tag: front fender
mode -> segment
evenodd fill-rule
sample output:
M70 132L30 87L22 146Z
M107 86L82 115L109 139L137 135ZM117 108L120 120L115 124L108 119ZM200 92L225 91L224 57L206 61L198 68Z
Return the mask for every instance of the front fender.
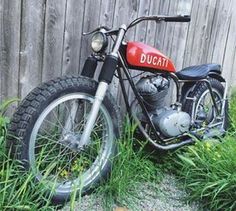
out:
M94 57L93 56L89 56L86 60L83 67L81 74L83 76L90 77L88 78L93 78L94 76L95 71L97 67L97 59Z

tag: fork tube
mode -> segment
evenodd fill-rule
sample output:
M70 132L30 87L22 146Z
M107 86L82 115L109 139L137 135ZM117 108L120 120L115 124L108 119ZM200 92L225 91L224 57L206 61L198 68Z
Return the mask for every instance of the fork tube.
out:
M112 80L115 71L117 67L118 61L118 52L126 31L127 29L125 25L121 25L119 31L117 38L113 47L112 52L108 55L107 55L101 70L101 72L99 76L99 84L97 90L96 89L95 99L92 106L91 110L88 116L88 119L86 123L80 140L78 144L78 148L80 149L82 148L89 143L89 138L94 127L95 122L98 115L99 110L106 93L108 86Z
M87 121L82 135L79 143L78 148L81 148L89 142L89 138L91 134L93 127L97 117L101 104L105 96L106 92L108 88L108 83L104 82L100 82L97 89L95 96L95 99L91 109L91 111L89 114L88 121Z
M122 24L120 27L120 29L115 43L113 47L112 53L110 54L115 55L116 55L117 58L118 56L118 52L123 39L127 29L126 25Z

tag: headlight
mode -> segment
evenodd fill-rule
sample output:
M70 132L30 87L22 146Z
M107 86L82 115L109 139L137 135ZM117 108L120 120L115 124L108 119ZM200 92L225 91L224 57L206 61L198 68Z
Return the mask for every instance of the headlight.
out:
M96 33L92 36L91 47L93 51L97 53L102 51L106 49L108 43L107 38L105 34L101 32L98 32Z

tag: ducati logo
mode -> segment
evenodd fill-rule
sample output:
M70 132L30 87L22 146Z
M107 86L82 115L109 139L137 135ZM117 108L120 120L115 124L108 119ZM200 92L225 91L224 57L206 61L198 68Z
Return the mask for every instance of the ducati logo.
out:
M143 64L145 63L148 64L156 66L167 67L168 65L168 60L165 58L151 55L147 55L142 53L140 59L140 63Z

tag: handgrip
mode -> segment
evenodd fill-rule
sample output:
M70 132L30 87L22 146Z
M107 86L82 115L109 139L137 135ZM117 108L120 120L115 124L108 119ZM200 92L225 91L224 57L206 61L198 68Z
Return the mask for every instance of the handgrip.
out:
M164 21L167 22L190 22L191 18L190 15L183 15L185 16L180 15L179 16L165 17Z

